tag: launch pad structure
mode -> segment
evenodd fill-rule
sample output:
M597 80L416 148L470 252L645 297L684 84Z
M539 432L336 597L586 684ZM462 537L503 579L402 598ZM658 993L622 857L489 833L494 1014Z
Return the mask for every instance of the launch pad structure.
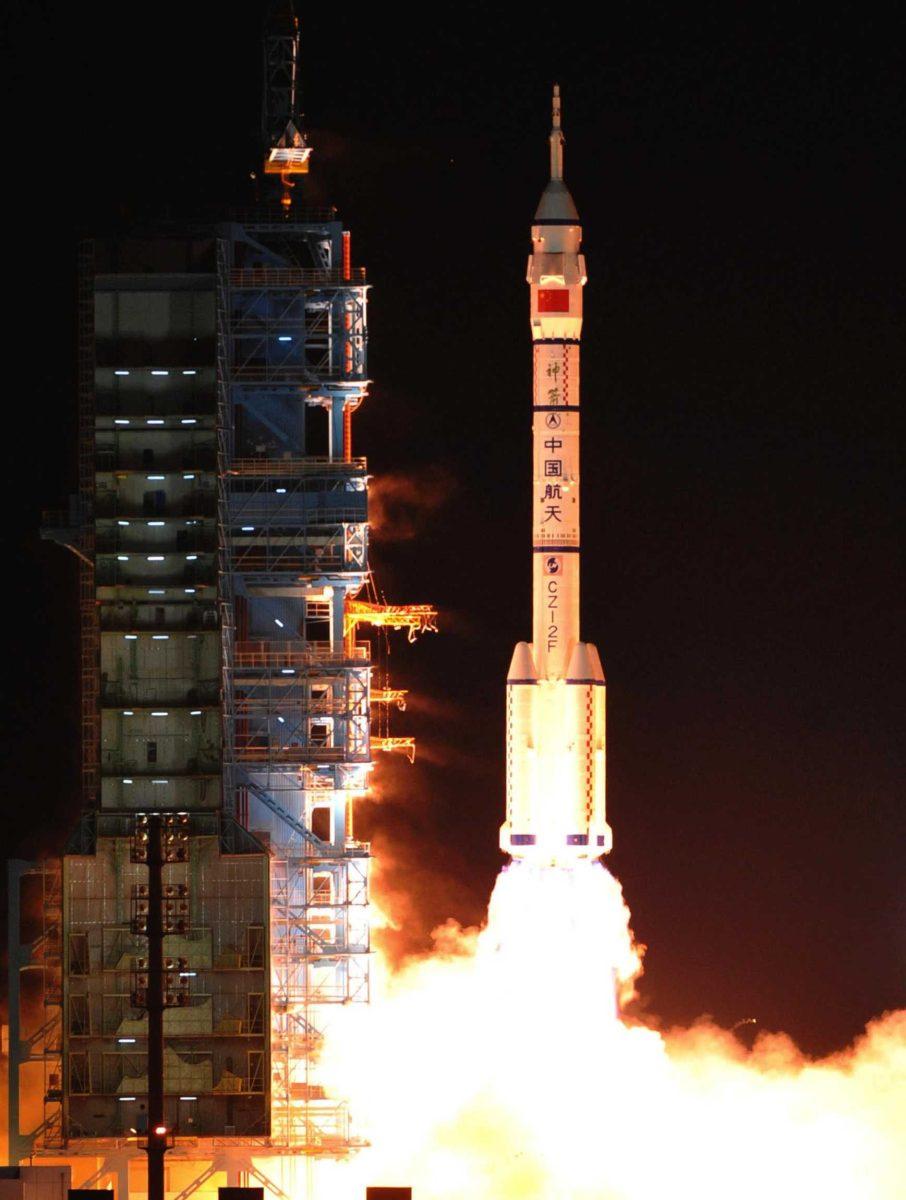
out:
M265 40L265 172L282 189L276 200L219 221L160 226L83 243L79 266L79 490L67 512L49 516L44 533L78 558L80 601L82 813L60 859L10 865L10 1163L71 1163L75 1187L111 1188L124 1199L145 1194L145 1148L156 1135L167 1141L165 1194L178 1200L253 1181L281 1200L292 1194L290 1161L346 1157L362 1145L342 1097L329 1096L318 1079L318 1051L337 1008L369 999L369 846L355 837L355 801L367 792L374 751L415 752L412 738L391 736L385 716L406 701L381 671L377 642L360 638L363 627L405 629L411 637L436 627L433 607L379 604L368 564L368 462L353 454L353 415L367 397L367 280L335 209L302 208L292 193L310 158L298 108L299 30L294 22L269 30ZM151 814L163 822L163 1126L149 1130L149 875L134 847Z

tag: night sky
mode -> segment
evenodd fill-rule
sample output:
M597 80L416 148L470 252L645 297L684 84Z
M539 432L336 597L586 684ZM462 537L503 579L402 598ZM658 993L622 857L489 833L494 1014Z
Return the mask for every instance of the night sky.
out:
M530 636L530 345L524 277L531 217L546 176L550 83L562 87L567 179L582 217L589 276L583 346L583 635L599 645L608 675L608 810L616 841L610 865L623 883L638 937L649 946L641 1006L668 1024L710 1013L727 1025L749 1015L819 1053L845 1045L874 1014L906 1003L903 766L902 500L899 419L906 377L903 283L905 23L778 4L708 19L640 3L602 6L606 27L596 33L566 7L565 24L464 3L430 7L302 5L304 110L315 152L309 199L337 204L369 275L372 395L355 422L355 451L369 455L384 513L372 544L378 584L391 600L437 602L443 630L412 647L393 639L394 682L414 694L394 730L419 736L420 761L384 763L378 778L386 799L363 809L359 832L386 852L382 874L404 921L395 952L425 947L429 928L448 916L478 922L498 868L503 798L503 682L514 642ZM75 483L75 262L78 237L150 214L248 202L258 158L261 6L205 3L77 6L18 2L6 26L6 315L7 645L5 812L9 854L56 849L79 808L75 562L36 537L41 507L61 507ZM563 970L555 947L539 947L539 969Z

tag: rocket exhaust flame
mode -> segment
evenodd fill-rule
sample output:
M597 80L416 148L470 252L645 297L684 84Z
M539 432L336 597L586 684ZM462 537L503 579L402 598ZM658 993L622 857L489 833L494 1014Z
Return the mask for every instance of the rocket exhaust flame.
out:
M393 972L379 959L371 1008L340 1012L325 1046L323 1072L337 1094L346 1096L373 1147L331 1175L323 1194L353 1200L368 1182L410 1183L421 1200L693 1200L893 1200L902 1196L906 1170L906 1096L906 1010L881 1016L849 1050L820 1061L807 1060L783 1035L759 1034L750 1052L729 1032L706 1022L665 1034L620 1015L641 971L642 948L634 942L621 887L597 859L609 846L603 795L603 674L595 649L578 639L578 413L561 401L539 405L539 384L548 385L548 366L558 365L577 383L579 326L544 324L579 320L584 267L578 252L578 219L562 180L562 136L555 93L550 180L538 212L562 222L534 232L537 249L530 262L534 315L544 337L535 337L535 643L517 645L508 681L508 801L500 845L514 858L499 875L481 931L446 923L436 932L434 953ZM558 498L563 526L558 547L544 543L538 489L547 477L539 450L538 413L564 418L560 476L577 490ZM557 635L552 644L545 602L545 560L559 557ZM561 296L541 302L548 286Z
M338 1094L346 1094L373 1147L343 1169L330 1194L353 1200L367 1181L404 1181L429 1200L551 1200L662 1200L665 1195L684 1200L802 1200L896 1200L906 1174L902 1086L906 1064L906 1011L877 1020L850 1050L822 1061L808 1061L785 1036L762 1033L749 1053L731 1033L707 1023L665 1034L620 1018L613 1000L613 979L626 999L641 966L619 885L599 862L556 868L516 861L503 870L494 889L485 929L455 931L449 923L438 932L436 952L395 973L379 968L371 1011L345 1012L327 1046L324 1066Z

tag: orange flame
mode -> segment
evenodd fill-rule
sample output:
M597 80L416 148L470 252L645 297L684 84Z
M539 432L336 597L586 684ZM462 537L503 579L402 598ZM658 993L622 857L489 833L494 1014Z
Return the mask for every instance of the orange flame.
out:
M614 991L625 1002L641 969L641 951L634 943L620 886L600 864L541 869L522 863L504 868L494 890L485 927L464 931L450 921L435 932L435 952L392 972L380 961L371 1010L344 1013L326 1047L324 1066L336 1093L347 1095L373 1146L330 1179L333 1196L360 1196L365 1183L403 1182L431 1200L468 1196L483 1200L662 1200L666 1196L704 1200L820 1197L824 1200L895 1200L906 1178L906 1139L901 1138L906 1109L906 1011L879 1017L850 1050L820 1061L809 1060L783 1035L762 1034L748 1053L732 1034L707 1023L665 1034L620 1017Z

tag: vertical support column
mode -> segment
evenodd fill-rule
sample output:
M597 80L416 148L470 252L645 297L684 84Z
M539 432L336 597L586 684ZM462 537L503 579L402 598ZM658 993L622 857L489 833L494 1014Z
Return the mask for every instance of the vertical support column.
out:
M148 981L147 1000L148 1022L148 1133L147 1147L148 1169L148 1200L164 1200L165 1190L164 1157L167 1149L168 1135L164 1120L164 1050L163 1029L164 995L163 946L163 895L162 872L163 864L162 823L160 814L151 814L148 819Z
M345 462L351 462L353 457L352 452L352 408L346 403L343 408L343 458Z
M100 648L99 615L96 595L94 507L96 461L95 442L94 242L87 240L80 244L78 267L78 366L79 456L79 514L81 555L79 569L80 606L80 689L82 745L81 756L82 804L84 809L94 809L99 801L100 714L99 707Z
M352 342L351 343L352 322L348 298L344 303L344 344L343 375L347 378L352 377L354 365ZM342 415L343 441L343 460L348 463L352 458L352 410L348 403L344 403ZM342 231L342 269L344 282L350 282L352 273L351 264L351 232Z
M234 612L234 580L231 560L229 470L234 451L234 420L231 385L231 298L230 279L231 253L227 239L218 237L216 247L217 282L216 287L216 307L217 469L218 601L221 648L221 801L224 811L233 816L236 812L235 741L235 718L233 668L236 635Z
M349 410L345 403L343 394L331 393L330 398L329 418L330 430L330 457L335 460L341 457L343 461L349 461L351 454L351 425L347 419Z
M120 1155L117 1160L116 1170L117 1184L117 1195L120 1200L129 1200L129 1159L127 1155Z
M21 944L21 880L33 868L32 864L19 860L10 860L8 864L8 917L7 928L9 1024L8 1029L8 1155L10 1164L15 1165L32 1150L28 1140L22 1137L20 1126L20 1072L21 1056L20 971L28 956Z

